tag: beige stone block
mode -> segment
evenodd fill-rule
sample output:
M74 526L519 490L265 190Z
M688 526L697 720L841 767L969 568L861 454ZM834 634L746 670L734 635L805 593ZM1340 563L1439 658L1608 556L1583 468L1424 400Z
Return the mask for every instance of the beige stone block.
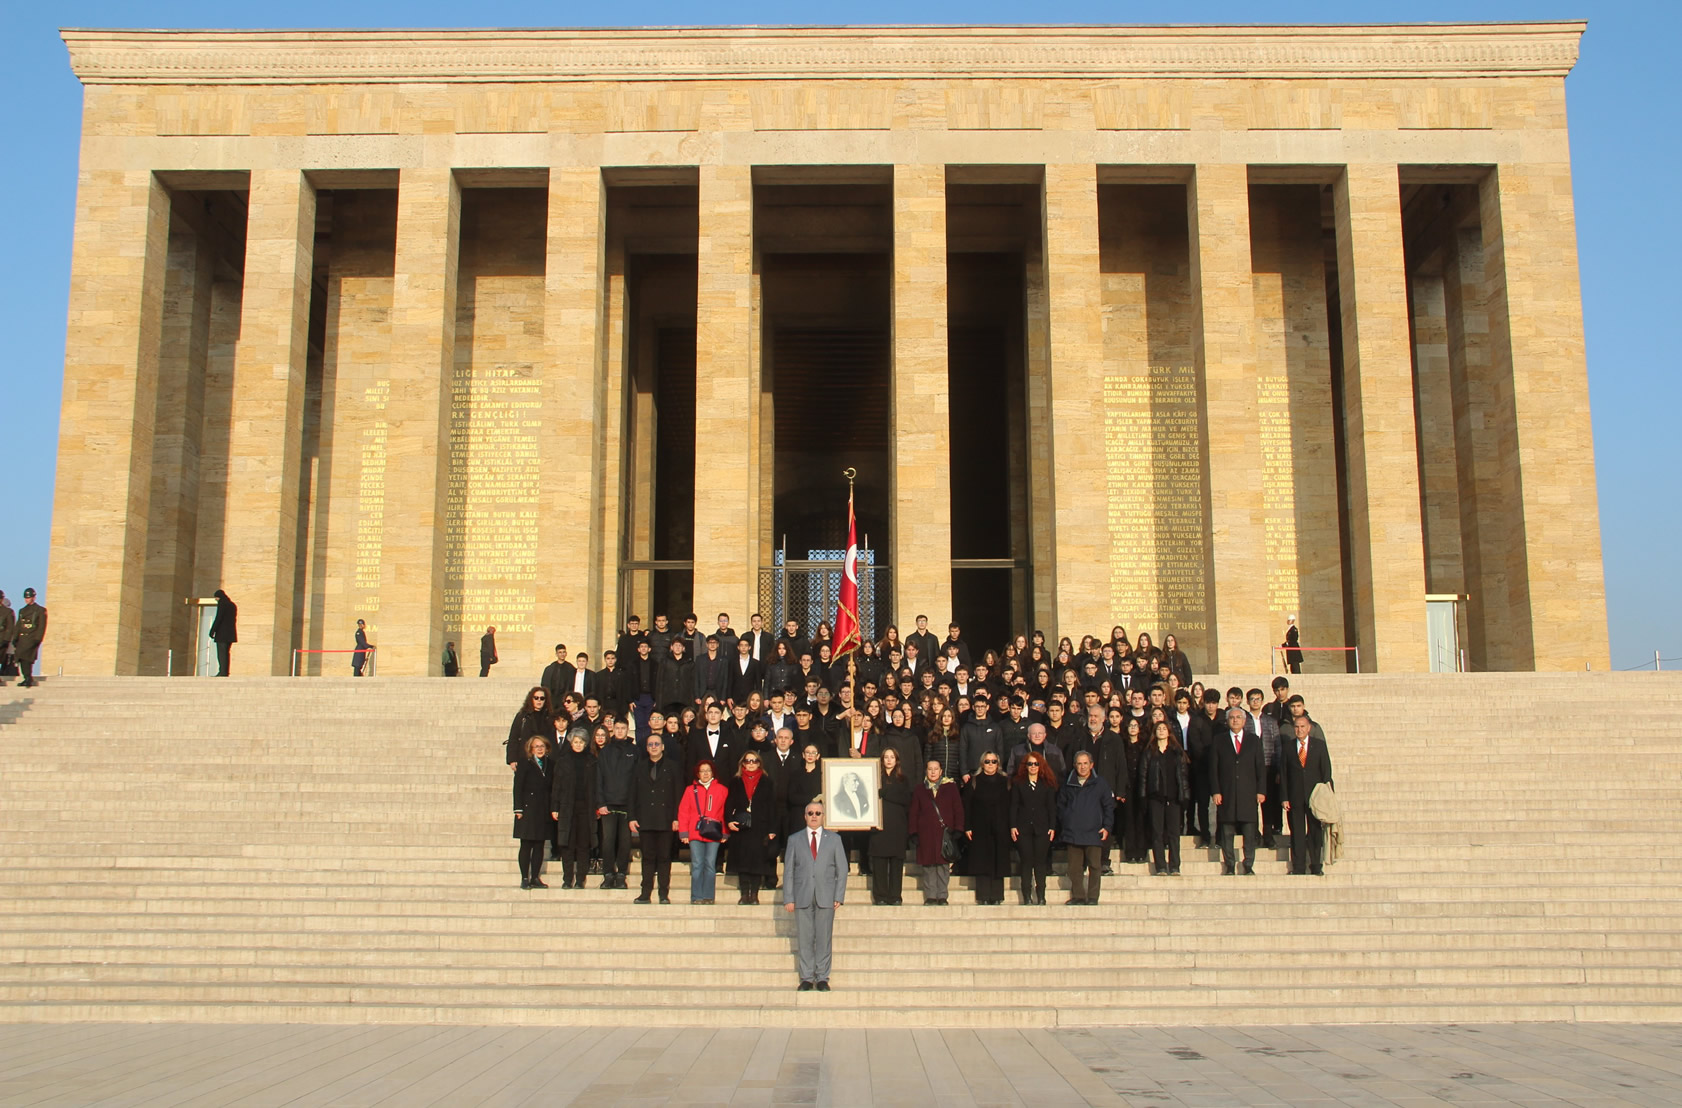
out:
M452 171L443 168L403 170L399 185L393 294L390 384L386 408L385 484L380 567L379 663L381 671L395 676L438 673L443 637L443 568L447 487L446 472L448 440L446 379L454 359L461 197ZM471 666L477 655L477 637L457 644L465 666Z
M587 555L591 536L597 533L603 490L597 480L597 428L603 402L605 201L601 171L595 166L555 166L549 171L543 336L547 362L541 380L541 413L538 572L539 587L533 621L532 658L544 658L557 641L596 654L592 598L601 588L595 561Z
M1256 317L1258 421L1260 425L1267 559L1268 629L1272 643L1282 642L1286 618L1296 614L1305 646L1344 646L1343 576L1333 420L1325 253L1322 241L1319 188L1313 184L1251 187L1252 263ZM1341 654L1307 653L1304 672L1344 672L1346 660Z
M952 556L947 274L946 183L944 166L895 166L893 188L893 372L891 413L892 471L890 479L894 617L901 628L914 627L917 612L929 614L933 623L950 616L952 600Z
M753 196L751 169L745 166L701 166L699 174L699 212L696 379L696 481L694 551L694 609L706 627L718 612L728 612L739 629L757 605L760 504L758 406L760 359L754 291Z
M228 453L228 497L225 521L223 587L239 606L240 653L249 669L275 674L290 673L294 643L293 609L299 500L299 471L316 206L315 190L298 170L253 171L251 181L239 343L237 348Z
M1209 493L1208 579L1213 588L1213 623L1209 667L1227 671L1260 670L1272 645L1266 581L1266 523L1260 414L1257 399L1257 351L1251 253L1248 170L1244 165L1200 164L1188 189L1193 287L1197 290L1192 331L1196 361L1204 389Z
M164 301L170 212L170 196L150 172L111 172L84 168L78 179L76 224L72 250L65 365L48 579L42 600L52 614L46 648L67 674L105 675L138 673L146 558L145 545L152 477L153 415Z
M1528 634L1511 626L1508 578L1517 560L1512 549L1510 507L1515 501L1506 484L1511 474L1504 469L1502 439L1512 431L1513 407L1509 380L1504 387L1491 375L1487 276L1481 227L1473 226L1450 233L1443 265L1445 320L1453 411L1465 601L1466 654L1469 668L1475 671L1516 669L1530 654Z
M1448 347L1447 308L1443 276L1439 274L1417 273L1410 275L1416 405L1421 464L1422 526L1426 565L1426 591L1435 594L1462 594L1465 588L1460 536L1459 473L1456 445Z
M1498 166L1479 187L1488 301L1491 377L1512 402L1513 432L1503 438L1502 469L1507 476L1508 513L1518 512L1506 540L1523 553L1523 563L1511 565L1507 585L1510 631L1522 645L1528 632L1530 658L1515 657L1516 667L1555 670L1604 669L1610 662L1578 274L1573 197L1569 163Z
M1109 625L1089 628L1100 635L1119 622L1135 639L1142 630L1159 643L1173 632L1197 671L1209 669L1212 648L1208 582L1202 394L1194 353L1195 303L1186 190L1182 185L1122 184L1101 186L1099 200L1103 337L1103 397L1090 431L1103 437L1107 508Z
M1344 411L1351 556L1360 665L1364 671L1410 672L1426 670L1424 553L1421 524L1404 248L1401 231L1399 176L1395 165L1350 164L1334 186L1343 349Z
M1104 379L1097 180L1095 165L1048 164L1045 168L1044 211L1050 388L1052 503L1051 529L1055 568L1054 626L1044 627L1049 639L1109 629L1110 535L1107 524L1108 495L1103 483L1092 478L1105 470L1105 437L1095 433L1093 414L1102 410Z

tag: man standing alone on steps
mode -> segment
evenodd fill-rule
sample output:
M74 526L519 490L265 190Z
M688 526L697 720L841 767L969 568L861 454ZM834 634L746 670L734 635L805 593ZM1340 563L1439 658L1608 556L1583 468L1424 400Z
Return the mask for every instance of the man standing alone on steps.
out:
M488 626L486 633L481 637L480 654L480 660L481 666L479 676L483 678L488 677L490 667L498 662L495 640L495 626Z
M366 633L366 625L364 620L358 619L356 624L355 641L355 647L352 660L353 676L359 678L363 676L365 666L368 660L368 655L375 649L369 644Z
M231 657L231 647L237 640L237 606L223 590L219 589L213 594L217 601L215 613L209 632L209 637L216 645L218 661L218 677L229 677ZM25 592L26 601L33 595L33 589Z
M40 645L44 638L47 625L47 610L35 602L36 591L32 588L26 588L23 595L24 604L17 614L13 645L16 661L22 681L22 687L34 687L33 670Z
M785 911L796 914L797 936L797 964L800 980L798 991L829 991L834 914L844 902L848 865L839 834L823 830L824 805L815 799L804 807L805 830L789 836L784 858Z

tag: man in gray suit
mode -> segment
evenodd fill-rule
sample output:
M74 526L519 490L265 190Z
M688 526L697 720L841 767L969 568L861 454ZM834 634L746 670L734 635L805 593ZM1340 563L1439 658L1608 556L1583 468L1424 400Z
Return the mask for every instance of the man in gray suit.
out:
M800 978L799 991L829 991L834 913L844 902L848 864L839 833L826 831L822 826L824 810L822 801L813 800L804 809L806 832L789 835L784 860L785 910L796 914L798 943L797 962Z

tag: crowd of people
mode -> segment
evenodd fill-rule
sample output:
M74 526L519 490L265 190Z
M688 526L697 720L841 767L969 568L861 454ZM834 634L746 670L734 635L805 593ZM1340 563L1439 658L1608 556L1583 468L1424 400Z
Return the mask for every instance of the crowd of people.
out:
M714 904L717 874L728 870L738 878L738 903L753 905L793 862L793 845L822 799L824 762L835 759L877 760L874 829L839 833L844 859L869 878L873 904L902 904L904 863L917 862L924 904L947 905L953 872L973 878L977 904L1001 904L1013 875L1021 904L1043 904L1055 854L1062 850L1073 904L1095 905L1117 862L1169 878L1180 874L1182 835L1220 849L1223 874L1252 874L1255 852L1289 833L1291 873L1321 875L1324 831L1309 805L1316 786L1333 784L1326 736L1282 675L1263 688L1204 688L1172 633L1158 646L1147 632L1047 642L1042 632L1019 636L997 648L972 651L956 622L937 640L923 615L903 640L896 627L838 659L826 623L807 636L793 619L773 635L757 613L739 635L725 613L704 633L692 613L675 629L660 615L646 631L634 615L598 664L561 644L514 717L506 741L523 888L544 888L545 861L561 862L561 888L580 888L596 873L603 889L628 889L632 837L641 847L639 903L669 903L672 861L687 847L692 904Z
M34 672L39 650L47 630L47 610L37 602L36 590L32 587L23 590L23 607L14 611L11 600L0 590L0 685L5 684L6 679L16 677L21 687L35 686Z

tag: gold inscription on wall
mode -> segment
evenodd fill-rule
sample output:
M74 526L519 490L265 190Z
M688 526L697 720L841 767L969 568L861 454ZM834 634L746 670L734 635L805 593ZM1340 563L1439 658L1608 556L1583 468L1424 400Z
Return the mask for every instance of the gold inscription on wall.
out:
M356 546L354 568L354 588L360 595L355 604L356 610L371 617L379 611L379 597L386 462L387 424L384 418L389 392L389 381L381 381L363 391L363 401L368 410L377 414L361 431L356 524Z
M1103 398L1112 614L1131 630L1146 629L1154 634L1200 632L1207 628L1203 534L1202 469L1195 367L1151 367L1141 373L1106 375Z
M1263 469L1263 495L1268 597L1271 611L1287 615L1296 613L1299 607L1297 532L1295 513L1295 468L1290 416L1289 379L1283 375L1261 376L1258 381L1258 403Z
M531 632L535 598L540 408L539 387L532 364L473 366L458 363L452 378L445 573L445 630L459 641L492 625L500 632Z

